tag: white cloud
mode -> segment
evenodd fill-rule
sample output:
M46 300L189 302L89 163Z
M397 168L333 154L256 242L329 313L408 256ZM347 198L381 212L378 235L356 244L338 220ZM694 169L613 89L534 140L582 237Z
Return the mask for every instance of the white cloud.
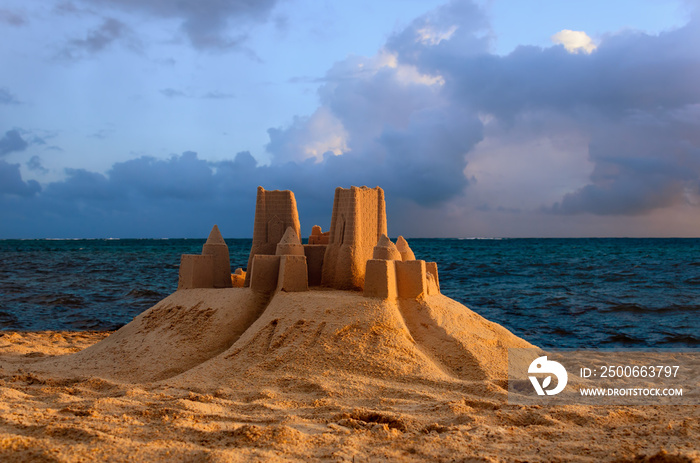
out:
M583 52L589 54L593 52L597 47L589 36L583 31L576 31L565 29L551 36L552 43L563 45L568 52L573 53L578 53Z
M322 106L310 117L307 125L308 135L307 141L303 144L302 149L304 158L308 158L313 157L318 161L322 160L324 153L330 152L337 156L342 154L348 150L347 141L348 134L343 125L332 113L327 107Z
M418 41L426 45L436 45L445 40L449 40L458 29L457 25L451 25L450 27L440 30L431 25L428 24L416 31Z

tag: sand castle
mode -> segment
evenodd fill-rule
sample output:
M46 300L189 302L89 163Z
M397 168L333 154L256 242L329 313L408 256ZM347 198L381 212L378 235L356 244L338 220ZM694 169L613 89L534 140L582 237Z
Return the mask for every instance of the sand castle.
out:
M417 259L405 239L399 237L394 244L388 237L384 193L381 188L354 187L336 189L329 231L314 226L308 244L302 244L295 197L291 191L268 191L258 187L254 232L247 271L240 269L231 274L228 249L216 225L198 255L182 255L178 290L99 343L75 354L36 362L31 369L70 377L78 374L134 383L161 382L184 388L212 388L229 387L254 393L268 387L285 391L298 381L339 395L357 397L370 393L388 381L442 384L449 388L468 387L474 381L478 390L501 391L507 375L508 348L534 346L440 293L437 264Z
M363 291L364 296L384 299L412 298L439 293L437 263L417 260L405 239L400 235L395 245L387 236L386 207L382 188L353 187L349 189L336 188L330 230L324 233L319 225L314 226L307 244L303 245L299 237L300 226L294 193L288 190L268 191L258 186L253 240L244 285L255 291L268 293L276 291L296 292L309 290L310 286L322 286L334 289ZM227 248L216 224L200 255L182 255L178 289L209 288L225 288L240 280L243 272L231 275Z

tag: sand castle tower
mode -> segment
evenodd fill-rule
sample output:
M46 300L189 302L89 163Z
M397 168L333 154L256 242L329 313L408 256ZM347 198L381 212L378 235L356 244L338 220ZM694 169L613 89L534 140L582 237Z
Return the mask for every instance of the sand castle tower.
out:
M182 254L179 275L178 289L205 288L227 288L232 286L229 251L217 225L214 225L206 242L203 246L201 255Z
M300 226L296 202L293 192L286 190L274 190L268 191L259 185L257 193L253 240L248 262L248 271L246 275L245 286L249 286L254 255L276 255L277 245L283 237L288 227L292 228L298 238L300 234Z
M382 235L373 250L373 254L372 259L395 260L403 260L402 256L397 247L386 235Z
M321 227L315 224L312 228L312 232L308 239L308 245L315 245L319 244L323 245L328 244L330 232L323 232Z
M400 235L395 245L388 237L384 193L382 188L352 187L348 189L336 188L330 230L324 233L320 226L314 225L308 244L302 244L299 233L300 227L295 197L291 191L269 190L258 187L253 241L244 284L257 292L271 294L277 291L293 292L306 291L311 287L320 285L335 289L364 291L364 296L378 298L414 298L439 293L437 264L416 259L407 241ZM208 256L223 258L223 252L216 251L223 241L216 226L202 252ZM194 280L212 278L206 273L209 266L223 269L224 262L201 264L204 274L193 276ZM243 275L228 276L238 284ZM204 259L206 256L189 256L193 259Z
M288 227L285 232L285 233L277 245L275 255L304 255L304 249L302 245L298 235L292 227Z
M308 290L308 270L304 247L295 231L292 227L288 227L276 247L275 255L259 254L253 256L252 266L248 273L250 277L250 286L253 291L271 293L275 291L296 292Z
M213 287L218 288L232 287L230 264L229 250L216 224L214 226L206 242L203 246L202 255L213 255Z
M336 188L328 243L323 262L322 285L338 289L355 290L363 290L365 281L365 265L368 260L372 259L374 248L381 236L387 234L387 226L384 193L380 187L373 188L352 186L350 189Z

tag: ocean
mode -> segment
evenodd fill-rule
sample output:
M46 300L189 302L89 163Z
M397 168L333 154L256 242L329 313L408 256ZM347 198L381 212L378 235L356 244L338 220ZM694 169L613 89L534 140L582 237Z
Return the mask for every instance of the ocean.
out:
M700 239L408 239L417 258L437 262L442 293L460 302L486 318L503 326L534 344L546 348L700 348ZM115 330L129 321L177 289L180 254L200 253L204 239L123 240L0 240L0 330ZM232 269L246 266L251 239L228 239Z

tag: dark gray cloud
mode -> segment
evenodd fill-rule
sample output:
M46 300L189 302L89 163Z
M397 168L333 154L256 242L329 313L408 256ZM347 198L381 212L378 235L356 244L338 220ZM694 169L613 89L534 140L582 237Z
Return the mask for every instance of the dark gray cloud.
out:
M68 60L77 60L95 55L103 51L116 42L120 41L124 41L129 38L130 32L129 28L122 22L114 18L105 18L98 27L88 32L85 38L69 40L58 53L58 58ZM136 42L132 40L129 40L129 46L133 48L137 48Z
M5 155L13 152L17 152L24 151L29 145L29 143L23 139L19 131L15 129L13 129L6 132L2 138L0 138L0 155Z
M216 91L210 91L203 94L201 98L206 99L213 99L217 100L224 99L230 99L235 98L235 95L231 93Z
M187 93L186 95L185 92L171 88L160 89L160 93L164 96L168 98L174 98L187 97Z
M590 184L568 194L551 208L553 212L570 214L586 212L603 215L635 215L644 214L652 210L692 201L700 192L698 185L700 177L700 108L689 108L681 111L657 111L652 114L639 114L619 119L613 126L601 124L593 129L589 153L595 165Z
M8 105L12 105L21 104L17 97L6 88L0 88L0 104Z
M10 164L0 160L0 199L4 196L14 196L27 197L32 196L39 192L41 189L40 185L35 180L23 181L22 179L18 164Z
M240 47L247 37L247 28L250 24L263 22L268 20L277 0L180 0L176 1L164 0L81 0L85 4L110 7L129 12L141 12L155 17L180 20L183 33L194 47L200 49L222 50Z
M347 166L340 158L333 157L328 164L292 163L271 166L258 164L248 151L239 153L231 160L211 163L201 159L194 153L187 152L164 160L144 157L116 164L105 175L81 169L68 169L64 180L48 184L40 193L36 181L23 182L17 165L0 165L12 178L12 189L0 197L0 209L6 219L0 225L0 237L93 237L98 236L135 237L199 237L207 233L212 224L217 223L227 237L246 237L252 234L256 189L260 184L269 189L292 189L296 195L304 233L308 234L315 223L328 228L332 211L334 190L338 185L351 186L350 178L360 179L356 172L342 173ZM392 211L397 206L389 200Z
M46 169L43 165L41 158L38 156L34 156L28 160L26 164L29 169L43 174L48 173L48 169Z
M87 136L91 138L102 140L108 139L107 138L113 133L113 129L100 129Z
M256 182L266 175L248 152L240 153L232 160L219 163L210 163L198 158L195 153L187 152L163 161L146 157L115 164L109 172L102 174L79 169L68 169L64 180L50 183L40 194L37 182L22 180L18 166L0 162L0 207L4 219L0 225L0 237L88 237L93 236L154 237L200 236L216 222L228 236L249 236L252 229L252 223L239 217L251 217L255 206Z
M17 27L25 25L27 21L23 14L15 11L7 10L9 9L0 8L0 23L4 23L8 25Z

